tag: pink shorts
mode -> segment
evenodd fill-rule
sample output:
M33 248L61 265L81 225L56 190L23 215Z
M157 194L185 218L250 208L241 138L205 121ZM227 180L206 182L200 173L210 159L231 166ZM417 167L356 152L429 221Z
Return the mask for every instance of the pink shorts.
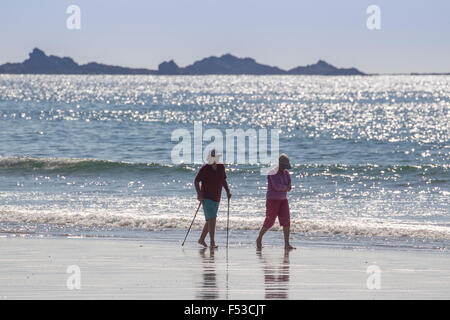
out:
M266 217L263 226L269 230L274 224L277 216L278 217L280 225L286 227L290 226L290 216L288 200L287 199L281 200L270 200L266 199Z

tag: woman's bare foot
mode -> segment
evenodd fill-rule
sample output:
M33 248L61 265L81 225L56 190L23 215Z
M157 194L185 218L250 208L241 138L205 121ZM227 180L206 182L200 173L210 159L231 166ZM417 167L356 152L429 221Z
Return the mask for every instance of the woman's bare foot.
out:
M257 238L256 242L257 250L261 250L262 248L262 239L258 238Z
M208 247L205 241L203 240L198 240L198 243L204 247L207 248Z
M218 247L219 246L214 243L212 243L210 247L211 250L217 249Z
M297 249L289 244L288 244L286 245L285 246L285 250L290 250Z

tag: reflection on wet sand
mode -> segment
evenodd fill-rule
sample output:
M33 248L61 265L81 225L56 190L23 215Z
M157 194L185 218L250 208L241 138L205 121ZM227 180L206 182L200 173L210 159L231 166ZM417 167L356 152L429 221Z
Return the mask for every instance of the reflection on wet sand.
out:
M288 299L290 273L289 272L289 256L290 250L285 250L284 255L280 264L276 264L271 261L259 250L257 254L263 264L264 275L265 295L265 299Z
M217 284L217 279L214 259L214 255L215 251L205 248L199 250L200 255L202 258L203 274L202 272L203 279L202 284L199 286L200 290L197 295L197 298L202 299L219 299L219 292Z

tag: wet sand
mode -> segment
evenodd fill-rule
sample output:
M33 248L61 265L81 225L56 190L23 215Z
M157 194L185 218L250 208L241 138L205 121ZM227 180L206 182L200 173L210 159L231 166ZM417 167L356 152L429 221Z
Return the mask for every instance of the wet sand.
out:
M0 243L0 299L207 299L450 299L450 256L449 252L410 250L373 250L302 246L297 244L297 249L286 253L282 247L267 246L259 254L253 245L233 245L228 251L223 247L213 251L202 249L193 242L187 243L183 249L179 242L166 242L159 240L140 240L41 238L1 238Z

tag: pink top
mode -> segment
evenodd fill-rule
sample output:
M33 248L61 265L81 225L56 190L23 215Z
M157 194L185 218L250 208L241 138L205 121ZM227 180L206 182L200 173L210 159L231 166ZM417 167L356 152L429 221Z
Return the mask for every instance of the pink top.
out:
M290 173L286 170L282 171L284 172L277 171L277 173L272 175L268 175L268 186L267 190L266 199L271 200L282 200L287 199L286 195L288 193L284 191L291 182Z

